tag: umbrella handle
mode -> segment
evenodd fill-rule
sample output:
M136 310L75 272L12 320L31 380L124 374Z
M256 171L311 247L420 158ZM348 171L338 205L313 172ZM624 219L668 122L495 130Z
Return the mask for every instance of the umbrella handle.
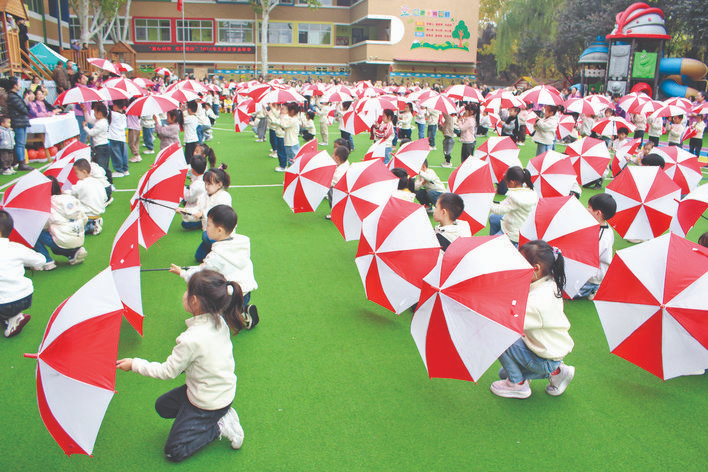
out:
M24 353L23 357L26 358L31 358L36 359L38 358L38 354L36 353Z

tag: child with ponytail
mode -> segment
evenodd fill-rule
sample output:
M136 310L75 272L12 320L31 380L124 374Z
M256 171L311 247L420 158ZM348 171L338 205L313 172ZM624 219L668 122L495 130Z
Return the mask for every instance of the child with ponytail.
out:
M491 213L489 218L490 226L490 235L506 234L514 244L518 247L519 235L519 230L521 226L538 203L538 197L533 188L534 188L529 171L518 166L508 168L504 180L508 187L506 199L499 203L494 203L491 208Z
M562 359L573 350L574 343L569 334L570 323L564 313L562 296L565 283L564 258L560 250L541 240L527 242L520 248L520 252L533 267L533 275L527 302L523 336L509 347L499 358L502 368L500 372L500 380L493 383L490 388L494 394L502 397L524 399L531 396L530 379L550 379L545 391L548 395L557 396L562 394L574 377L575 368L564 364Z
M164 449L167 459L176 462L186 459L217 438L223 436L230 440L232 449L239 449L243 443L244 435L237 413L231 406L235 396L237 378L234 373L235 365L231 340L231 329L236 333L245 326L242 314L243 298L240 286L234 282L228 282L223 275L211 270L204 270L194 274L190 279L182 301L186 312L192 315L186 322L188 328L177 339L177 343L171 354L164 363L151 362L138 358L121 359L117 363L117 368L157 379L173 379L185 372L185 384L160 396L155 403L155 409L162 418L175 418Z

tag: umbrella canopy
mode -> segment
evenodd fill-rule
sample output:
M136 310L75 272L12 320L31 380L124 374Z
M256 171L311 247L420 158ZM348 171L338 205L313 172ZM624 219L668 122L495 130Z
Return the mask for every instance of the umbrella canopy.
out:
M98 92L105 101L122 100L128 100L132 97L127 92L121 89L110 87L103 87L99 89L98 88Z
M564 105L566 112L570 112L588 115L589 116L593 116L598 115L606 107L596 102L592 102L583 98L570 98L564 102Z
M558 90L551 86L543 85L539 85L521 94L520 97L527 103L534 103L540 105L545 105L558 106L563 104L563 100Z
M519 247L527 242L542 239L552 246L560 249L564 257L565 263L566 284L564 288L565 294L571 298L575 298L582 286L599 270L599 247L600 225L579 200L572 196L541 198L537 205L519 229Z
M370 123L366 121L362 115L350 109L342 117L344 130L351 134L355 135L370 131L373 121Z
M488 109L494 110L497 114L501 108L502 109L512 108L516 107L522 109L526 108L526 103L521 98L516 96L512 92L505 91L491 98L487 98L484 102L484 106Z
M48 431L67 455L78 454L91 455L101 423L115 390L115 379L118 345L123 308L110 274L110 269L106 269L89 281L57 308L50 318L37 355L36 383L39 412Z
M275 103L304 102L306 99L294 89L290 88L286 89L275 88L259 97L257 101L262 104Z
M132 80L125 78L120 77L107 80L103 83L104 87L108 87L120 89L128 93L129 97L137 96L141 96L145 94L146 85L138 85L137 79Z
M78 159L85 159L90 162L91 160L91 148L79 141L74 141L58 151L55 157L55 161L49 165L43 174L46 176L55 176L62 187L62 191L69 191L77 181L76 175L73 171L73 163Z
M679 202L676 214L673 216L670 227L671 231L683 237L687 235L690 230L696 223L708 207L708 183L698 187L690 193Z
M629 164L628 156L635 154L642 141L641 137L640 138L626 139L616 151L615 150L614 158L611 165L612 176L615 177Z
M88 62L98 68L104 70L108 72L116 75L120 75L120 72L114 63L108 60L100 58L87 58L87 62Z
M155 85L155 83L149 79L137 77L137 78L132 79L132 80L137 87L144 89L146 89Z
M157 115L168 112L167 111L179 108L179 102L173 99L164 96L154 95L149 95L144 97L139 98L129 105L126 111L126 115L149 116Z
M54 103L55 106L59 105L76 104L90 102L104 101L104 98L94 89L80 85L74 87L61 93L56 99Z
M346 241L357 240L361 234L361 223L363 219L388 200L391 195L397 190L399 179L388 170L381 160L368 161L353 163L343 176L333 188L332 211L331 215L332 221L338 229Z
M241 132L247 129L250 123L251 119L251 115L240 106L234 108L233 114L235 130L237 132Z
M622 97L621 97L618 103L618 106L628 113L637 113L634 109L646 103L651 101L651 98L643 92L632 92Z
M602 119L595 123L595 124L591 130L602 136L613 137L617 135L617 130L623 127L627 128L632 133L636 128L633 124L622 118L617 116L613 116L611 117Z
M200 82L191 79L187 79L178 82L169 87L168 90L177 89L185 89L192 92L197 93L205 93L209 91L206 86Z
M573 186L577 181L577 177L571 161L569 157L555 151L547 151L529 160L527 168L531 175L531 180L534 184L534 188L539 197L552 197L567 196Z
M160 238L166 234L182 197L188 167L185 160L183 150L179 144L175 143L160 151L155 162L151 167L140 179L137 190L131 200L131 210L137 210L139 230L138 241L143 247L148 248Z
M419 106L436 110L449 115L457 113L457 106L453 100L444 95L438 95L421 102Z
M336 90L332 90L324 94L321 100L323 102L331 103L352 101L354 100L352 96L344 92Z
M495 183L501 182L504 178L507 168L515 166L523 167L519 159L519 148L509 136L503 137L490 137L475 150L474 157L483 160L489 164L493 181Z
M703 177L700 163L697 156L694 155L678 146L655 147L653 152L663 157L665 161L664 169L666 173L681 189L681 194L688 194L698 186Z
M184 103L195 100L199 99L199 95L197 93L187 89L182 89L176 88L161 95L163 97L167 97L177 101L177 102Z
M418 301L423 277L434 267L440 253L440 247L427 214L423 206L394 197L389 200L363 219L361 236L355 261L365 288L367 298L389 310L399 314Z
M666 174L660 167L640 167L630 166L611 182L606 188L606 193L612 195L617 204L617 212L608 222L622 238L646 240L659 236L669 228L671 220L677 209L680 196L680 188Z
M431 272L424 277L420 300L411 324L411 332L428 372L429 378L446 378L476 381L499 356L522 335L527 299L533 270L505 235L483 237L459 238L452 242Z
M484 101L484 97L480 90L464 84L455 84L447 88L444 93L450 98L454 100L466 102L480 103Z
M430 146L427 138L409 142L401 146L397 152L393 155L391 160L388 165L389 169L397 168L403 168L408 174L410 178L420 173L422 166L430 152Z
M568 145L565 152L569 156L577 177L577 181L582 185L584 185L602 178L603 174L611 159L607 146L604 141L589 137L584 137Z
M155 74L158 75L165 75L169 76L174 74L167 68L163 67L158 67L160 68L155 69Z
M33 170L22 177L13 185L6 190L0 203L0 209L4 210L9 213L13 220L14 226L9 238L12 241L22 244L30 248L34 248L38 238L50 215L51 209L51 181L37 170Z
M666 117L681 116L687 114L690 108L686 109L685 107L676 105L670 105L666 104L655 111L650 115L650 119L654 119L658 117Z
M490 167L485 162L478 159L466 159L460 166L451 173L448 182L449 191L462 197L464 204L464 209L460 218L470 225L471 233L474 234L486 226L495 191L492 180Z
M130 214L118 231L114 240L110 257L110 268L114 283L124 308L124 316L139 334L143 335L143 324L144 316L142 307L139 244L139 210L134 209Z
M668 106L677 106L681 108L686 112L690 111L693 105L691 101L685 98L681 97L672 97L663 101L664 104Z
M645 115L650 115L664 106L662 102L653 100L649 100L644 102L635 104L631 109L630 113Z
M283 198L294 213L307 212L314 212L331 187L332 179L337 165L326 150L318 153L303 155L295 158L294 163L285 171L283 189Z
M374 142L367 151L364 157L364 161L376 159L385 159L386 139L381 139Z
M705 294L708 290L708 250L674 234L668 234L632 247L617 251L594 300L611 352L659 377L664 380L708 368L708 312L705 302Z
M571 135L573 130L575 126L575 122L574 118L570 115L561 115L559 119L556 133L557 137L561 140Z

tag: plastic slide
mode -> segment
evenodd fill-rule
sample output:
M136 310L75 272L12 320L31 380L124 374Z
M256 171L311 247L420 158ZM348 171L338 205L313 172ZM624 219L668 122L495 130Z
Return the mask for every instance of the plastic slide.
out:
M661 82L660 87L663 94L670 97L686 97L695 96L699 91L687 85L691 83L695 80L702 80L708 73L708 66L705 64L695 59L683 58L663 58L660 63L660 74L669 76Z

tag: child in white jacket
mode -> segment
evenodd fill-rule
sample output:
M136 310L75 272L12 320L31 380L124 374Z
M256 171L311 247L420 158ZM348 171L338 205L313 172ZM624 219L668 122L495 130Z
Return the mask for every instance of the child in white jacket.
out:
M519 230L521 226L538 203L538 198L531 180L529 171L517 166L508 168L505 177L508 188L506 199L499 203L494 203L491 208L491 213L489 218L490 226L490 235L506 234L513 243L518 246L519 236Z

